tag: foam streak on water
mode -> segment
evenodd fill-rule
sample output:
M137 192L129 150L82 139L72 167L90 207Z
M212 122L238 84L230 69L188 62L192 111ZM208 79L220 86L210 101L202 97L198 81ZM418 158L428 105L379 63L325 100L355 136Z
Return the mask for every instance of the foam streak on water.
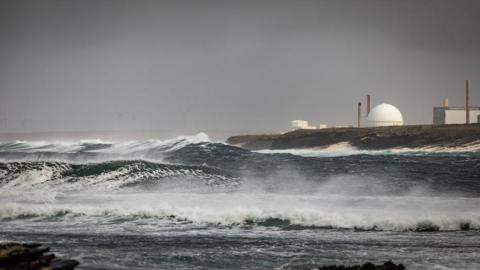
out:
M334 157L338 156L361 155L363 154L368 155L414 155L437 154L446 154L450 153L457 154L463 154L476 153L480 152L480 140L460 146L454 147L428 146L416 148L397 148L381 150L367 150L359 149L347 142L338 143L324 147L309 148L303 149L290 149L268 150L258 150L257 153L272 154L290 154L308 157Z

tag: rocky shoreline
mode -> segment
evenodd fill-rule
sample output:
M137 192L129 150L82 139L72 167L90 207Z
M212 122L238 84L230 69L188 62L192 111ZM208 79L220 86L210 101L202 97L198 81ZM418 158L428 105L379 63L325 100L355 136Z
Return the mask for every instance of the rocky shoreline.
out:
M53 253L49 253L49 248L40 244L2 243L4 244L0 244L0 270L72 270L79 265L79 261L56 257ZM318 265L298 266L294 269L308 269L331 270L405 270L406 268L401 264L396 264L391 261L388 261L380 265L375 265L369 262L362 265L347 266L343 265L320 266Z
M366 128L332 128L312 130L298 130L281 134L247 135L233 136L227 139L226 143L236 146L251 150L274 149L295 149L321 147L325 147L334 144L346 142L359 149L370 150L377 150L395 148L404 148L433 147L437 146L444 147L459 147L480 142L480 124L471 124L469 125L423 125L401 126Z
M72 270L79 265L79 261L56 257L54 254L49 252L49 248L41 244L34 243L30 244L20 243L4 243L0 245L0 270ZM321 266L317 265L299 266L293 267L296 269L341 270L405 270L406 268L401 264L396 264L391 261L388 261L380 265L375 265L369 262L362 265L347 266L343 265L339 265Z
M72 270L80 263L75 260L61 258L50 252L49 247L44 246L41 244L36 244L4 243L0 245L0 269L5 270Z
M383 264L379 265L375 265L372 263L368 262L362 265L347 266L341 265L325 266L321 266L314 269L325 270L405 270L406 268L401 264L396 264L391 261L388 261Z

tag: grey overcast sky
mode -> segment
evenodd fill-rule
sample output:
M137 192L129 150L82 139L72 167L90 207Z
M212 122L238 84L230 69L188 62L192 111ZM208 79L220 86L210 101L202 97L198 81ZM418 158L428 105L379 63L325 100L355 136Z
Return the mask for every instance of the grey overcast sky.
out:
M450 97L450 105L464 105L465 78L473 82L473 103L480 106L480 0L282 0L192 1L96 0L0 0L0 132L167 129L176 130L244 130L255 131L285 129L291 120L304 119L316 124L323 123L335 125L355 124L356 118L356 103L370 93L374 103L387 102L400 108L407 124L432 123L432 106L440 105L442 97Z

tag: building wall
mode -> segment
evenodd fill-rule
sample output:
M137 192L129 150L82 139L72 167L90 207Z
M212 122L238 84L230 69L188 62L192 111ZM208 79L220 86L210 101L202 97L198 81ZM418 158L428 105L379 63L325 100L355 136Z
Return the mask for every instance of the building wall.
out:
M448 124L462 124L466 122L466 111L464 110L447 110L446 112L445 123ZM480 110L470 110L470 123L476 123L478 118L476 117L480 114Z
M294 120L296 121L291 121L291 128L294 129L302 129L308 126L308 121L298 120Z
M480 115L480 109L475 109L477 110L471 110L470 113L470 123L480 123L478 120L478 116Z
M438 125L445 124L466 124L466 113L465 109L451 109L439 107L434 109L434 124ZM478 123L478 117L480 114L480 109L476 108L472 108L470 111L470 123Z
M434 110L434 115L433 124L436 125L440 125L445 124L445 108L441 107L435 107Z
M317 127L315 126L310 126L308 122L309 121L301 120L293 120L295 121L291 121L291 130L304 129L317 129ZM326 124L325 127L323 128L326 128ZM321 126L320 128L322 128Z
M308 122L309 121L299 120L293 120L295 121L291 121L291 128L292 130L303 129L316 129L316 127L314 126L310 126Z

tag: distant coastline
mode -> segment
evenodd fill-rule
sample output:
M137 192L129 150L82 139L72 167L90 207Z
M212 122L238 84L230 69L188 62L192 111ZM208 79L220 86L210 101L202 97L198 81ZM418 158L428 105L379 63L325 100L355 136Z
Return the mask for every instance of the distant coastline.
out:
M393 148L413 148L433 146L450 147L461 147L469 144L480 143L480 124L471 124L467 125L422 125L400 126L365 128L332 128L312 130L297 130L281 134L264 134L231 136L225 141L229 144L251 150L274 149L297 149L319 147L326 147L333 144L344 142L350 143L351 145L360 149L371 150L377 150Z

